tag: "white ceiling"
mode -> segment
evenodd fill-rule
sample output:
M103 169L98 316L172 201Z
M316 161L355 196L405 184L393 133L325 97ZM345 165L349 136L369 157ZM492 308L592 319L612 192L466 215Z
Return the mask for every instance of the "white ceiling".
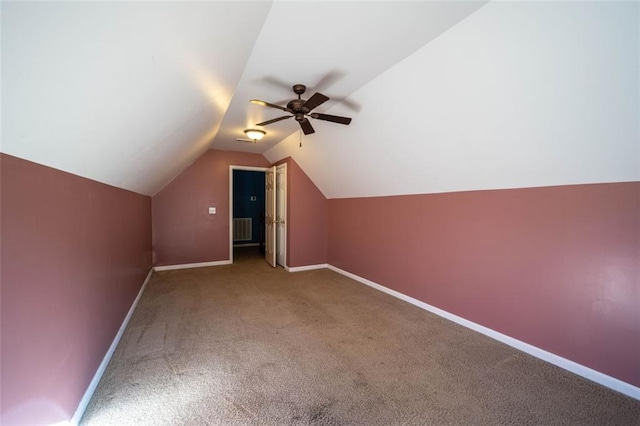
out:
M288 86L299 82L324 92L335 100L351 93L480 7L483 2L194 2L2 2L2 152L136 192L153 195L209 148L263 152L295 130L296 122L282 122L266 127L267 137L258 144L239 143L234 139L244 136L241 130L278 115L278 111L249 104L249 99L258 98L276 102L294 97ZM319 131L338 124L320 123L315 125ZM358 106L347 111L351 116L358 115ZM335 101L318 108L320 113Z
M291 155L328 198L342 198L614 182L640 181L640 2L491 2L351 95L349 99L364 106L348 128L326 125L321 131L303 138L303 149L296 134L264 153L271 162ZM331 112L338 114L348 111L338 104Z
M2 2L2 152L144 194L152 194L163 186L206 149L219 127L271 4L240 2L227 3L209 2L75 2L21 3Z
M235 138L244 136L243 129L252 128L257 123L288 114L275 109L249 104L250 99L259 99L282 105L296 97L292 90L293 85L299 83L308 87L303 99L318 91L330 97L329 101L314 111L323 112L391 67L481 7L485 2L278 2L274 3L257 40L220 129L212 144L215 149L238 150L263 153L299 128L298 124L292 119L262 127L268 134L258 144L238 143ZM347 102L346 115L356 117L363 106ZM312 120L313 125L319 133L325 128L342 125ZM411 89L407 88L407 95L411 96Z
M2 152L140 193L153 195L209 148L262 152L272 162L291 155L329 198L406 194L498 188L640 180L640 36L640 4L631 2L494 2L435 1L310 2L2 2ZM350 126L313 120L317 133L305 137L300 149L297 125L292 119L266 126L267 136L256 145L237 142L244 129L283 113L247 102L254 98L282 104L294 97L289 86L300 82L333 98L316 110L354 118Z

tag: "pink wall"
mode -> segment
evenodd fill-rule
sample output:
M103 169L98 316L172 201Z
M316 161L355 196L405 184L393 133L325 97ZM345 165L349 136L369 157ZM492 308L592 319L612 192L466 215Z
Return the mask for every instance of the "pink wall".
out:
M155 265L168 265L229 260L229 165L269 167L269 162L260 154L215 150L209 150L153 197L153 243L155 258ZM216 215L208 215L208 207L217 207Z
M290 157L279 163L287 162L287 213L288 217L287 240L287 265L291 267L322 264L327 262L328 203L326 198L296 162Z
M287 234L287 252L288 256L287 263L289 267L312 265L327 263L328 201L322 193L295 161L291 158L287 163L287 198L289 227Z
M338 267L470 320L640 387L640 214L640 182L403 196L329 200L329 263Z
M2 201L1 292L2 424L48 424L70 419L108 349L134 300L151 266L151 198L2 154L0 158Z

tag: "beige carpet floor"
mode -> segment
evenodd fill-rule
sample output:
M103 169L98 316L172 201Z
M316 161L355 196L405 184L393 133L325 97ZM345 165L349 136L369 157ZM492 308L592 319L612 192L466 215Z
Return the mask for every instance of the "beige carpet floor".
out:
M289 273L272 267L244 250L233 265L154 273L82 420L85 425L443 425L640 425L640 402L607 389L328 270Z

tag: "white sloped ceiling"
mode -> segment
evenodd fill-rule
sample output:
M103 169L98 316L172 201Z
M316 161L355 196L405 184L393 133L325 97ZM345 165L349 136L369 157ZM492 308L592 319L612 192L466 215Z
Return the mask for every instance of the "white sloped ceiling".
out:
M257 37L271 6L271 2L2 2L2 152L143 194L153 194L207 149L223 118Z
M317 91L329 96L331 100L317 108L315 112L322 112L370 81L483 6L487 2L438 2L434 1L412 2L367 2L321 1L316 2L275 2L252 52L221 127L212 144L217 149L238 150L262 153L299 128L293 119L282 121L263 127L268 135L257 144L238 143L235 138L244 136L243 129L252 128L257 123L288 114L276 109L249 104L251 98L284 105L296 96L291 89L294 84L308 85L304 100ZM349 116L357 115L360 106L354 103L347 103ZM334 124L314 120L313 124L319 131Z
M634 2L393 2L6 2L2 3L2 152L143 194L153 195L209 148L263 153L272 162L291 155L329 198L638 180L639 7ZM313 121L317 133L304 137L300 148L296 122L289 120L263 127L268 136L255 145L234 141L255 123L282 115L279 111L250 104L252 97L282 104L293 97L289 86L295 83L310 85L307 97L317 89L333 98L316 111L353 117L351 126Z
M639 133L640 99L639 38L640 4L630 2L498 2L488 4L350 96L348 101L363 105L350 126L326 125L315 134L303 137L303 148L298 148L299 135L295 133L264 154L271 162L290 155L298 162L328 198L341 198L571 184L640 181ZM339 103L329 111L333 114L354 114Z
M244 129L278 114L247 102L254 97L276 102L294 97L289 86L299 82L310 86L309 93L321 89L333 98L321 111L362 86L482 6L485 2L273 2L55 2L2 2L2 152L136 192L153 195L209 148L263 152L294 131L296 123L279 123L267 128L268 136L255 146L236 142ZM357 106L348 113L357 114Z

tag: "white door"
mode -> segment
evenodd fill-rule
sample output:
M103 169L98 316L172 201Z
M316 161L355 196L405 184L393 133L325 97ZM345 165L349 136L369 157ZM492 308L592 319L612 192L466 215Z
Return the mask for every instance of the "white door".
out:
M265 258L268 263L274 267L276 267L276 228L277 224L276 213L276 167L274 166L266 171L265 200L266 204L265 227Z
M276 212L277 221L276 242L277 264L286 267L286 164L283 164L278 166L276 172Z

